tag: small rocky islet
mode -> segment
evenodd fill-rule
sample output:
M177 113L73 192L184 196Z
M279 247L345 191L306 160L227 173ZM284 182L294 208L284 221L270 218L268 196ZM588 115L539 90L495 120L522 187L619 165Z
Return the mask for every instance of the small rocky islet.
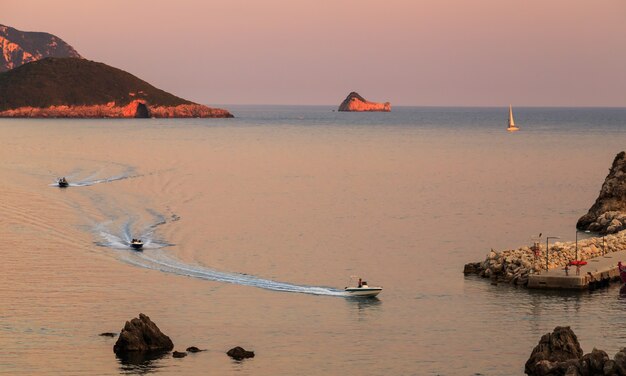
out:
M391 104L388 102L383 103L371 102L367 100L360 95L356 92L351 92L346 98L339 106L338 111L343 112L391 112Z
M602 186L599 197L590 209L588 213L579 219L577 226L578 230L597 231L604 236L578 240L578 251L576 251L576 242L556 242L549 245L549 258L546 266L546 252L541 243L531 246L523 246L518 248L499 251L491 250L487 255L484 261L468 263L464 268L464 275L474 274L494 281L526 286L530 275L546 269L563 268L576 258L577 253L580 260L588 260L606 254L626 249L626 213L626 154L623 150L615 158L609 173Z

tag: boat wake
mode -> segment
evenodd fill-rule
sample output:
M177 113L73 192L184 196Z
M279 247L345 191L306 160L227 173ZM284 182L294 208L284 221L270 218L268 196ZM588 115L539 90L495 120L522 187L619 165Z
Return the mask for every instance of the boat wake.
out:
M95 173L85 178L78 180L72 175L66 177L69 183L68 186L71 187L83 187L90 186L98 184L114 182L115 181L138 177L142 175L133 174L134 170L129 169L123 173L109 177L103 178L97 178L99 174ZM59 186L59 179L54 183L50 184L50 186Z
M125 222L118 231L112 231L108 228L112 225L112 222L108 222L100 225L96 228L98 235L103 239L95 244L104 247L121 250L131 250L131 242L134 237L142 240L144 250L154 250L173 245L155 238L154 232L158 226L167 223L163 220L159 220L159 221L144 228L144 229L134 232L132 230L132 222L130 221Z
M174 245L158 239L154 233L158 227L167 223L167 218L153 211L149 210L154 219L153 223L138 231L132 231L137 228L131 219L121 224L111 221L96 226L96 231L101 239L96 245L113 249L128 251L117 254L123 261L136 266L168 273L211 281L229 283L275 291L330 296L350 296L343 290L321 286L311 286L294 284L266 279L243 273L217 271L203 266L187 264L170 256L169 252L162 248ZM134 251L131 247L131 241L134 237L143 240L143 252ZM179 219L174 215L172 221Z
M252 275L238 273L217 271L212 269L197 265L191 265L184 263L169 256L162 249L157 251L131 254L125 256L123 260L133 265L169 273L212 281L228 283L265 289L274 291L332 296L349 296L345 291L329 287L300 285L260 278Z

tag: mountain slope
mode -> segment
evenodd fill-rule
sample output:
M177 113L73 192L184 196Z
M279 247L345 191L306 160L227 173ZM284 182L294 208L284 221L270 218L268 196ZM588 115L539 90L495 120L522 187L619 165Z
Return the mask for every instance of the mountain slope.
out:
M42 32L24 32L8 26L0 25L0 47L2 50L0 57L0 72L6 71L20 66L27 63L49 57L72 57L79 58L81 57L73 47L54 35Z

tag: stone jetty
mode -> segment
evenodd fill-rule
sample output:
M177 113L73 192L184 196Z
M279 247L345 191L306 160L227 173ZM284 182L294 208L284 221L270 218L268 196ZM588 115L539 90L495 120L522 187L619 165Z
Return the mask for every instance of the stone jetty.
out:
M528 286L531 276L542 275L552 272L565 277L565 268L571 261L576 259L576 242L557 242L549 244L548 256L546 260L546 246L539 240L535 245L498 251L492 249L486 256L485 261L465 264L464 274L476 274L484 278L488 278L497 283L501 282L524 286ZM583 277L591 268L591 260L603 256L607 261L607 270L602 270L598 273L606 273L617 268L617 258L610 258L611 253L626 251L626 230L615 234L584 239L578 241L578 260L584 260L590 263L581 269ZM568 273L574 283L571 287L559 286L565 288L582 288L588 285L588 279L577 283L573 281L575 277L575 267L570 266ZM626 252L622 261L626 262ZM610 276L615 277L614 271Z

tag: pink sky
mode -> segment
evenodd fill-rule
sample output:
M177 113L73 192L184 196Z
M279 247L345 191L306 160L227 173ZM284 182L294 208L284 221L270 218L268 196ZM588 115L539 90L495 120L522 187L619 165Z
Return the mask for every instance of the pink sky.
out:
M626 106L626 0L589 1L585 0L320 0L312 1L290 0L184 0L170 1L124 0L54 1L2 0L0 23L26 31L45 31L57 35L77 49L84 57L123 69L163 89L188 99L207 104L339 104L350 91L357 91L368 99L400 105L525 106Z

